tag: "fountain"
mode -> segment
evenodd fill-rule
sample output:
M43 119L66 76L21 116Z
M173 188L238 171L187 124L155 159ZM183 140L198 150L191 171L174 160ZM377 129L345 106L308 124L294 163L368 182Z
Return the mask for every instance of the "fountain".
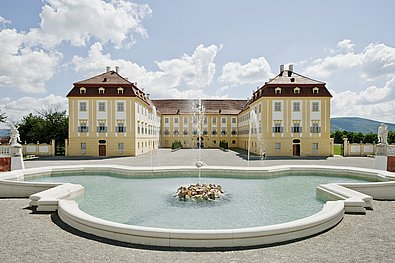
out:
M152 135L156 136L155 132L154 132L156 128L156 112L157 114L156 108L154 105L152 108L151 126L151 137ZM155 150L154 143L152 143L152 150L150 151L151 165L151 169L153 166L153 151Z
M198 184L200 183L192 185L186 186L182 186L177 189L177 195L180 201L181 200L186 201L187 199L202 200L214 200L220 198L223 193L222 188L220 185L214 184Z
M255 130L255 134L257 134L257 140L259 152L259 154L261 157L262 160L265 156L265 150L262 144L261 134L259 128L259 122L257 116L257 115L254 110L252 110L249 115L249 128L248 147L248 158L247 156L248 161L248 165L249 167L250 155L250 150L251 138L251 134L254 133L254 128Z
M180 186L177 190L176 195L180 200L185 201L190 199L197 200L214 200L220 198L223 193L221 186L216 184L201 184L201 170L200 168L206 165L201 159L202 137L204 115L205 113L205 108L202 104L201 98L192 104L193 118L192 122L193 126L193 129L196 130L198 145L197 144L198 152L198 160L194 163L198 170L198 183L185 186Z
M194 127L193 126L194 130L196 127L197 132L198 140L197 138L198 144L198 160L195 164L197 168L199 168L205 165L201 160L201 152L202 140L201 142L202 134L202 129L204 116L205 112L205 108L202 104L202 102L200 98L199 100L195 101L192 109L193 111L193 120L192 120ZM200 183L201 179L201 171L202 170L198 169L198 182Z

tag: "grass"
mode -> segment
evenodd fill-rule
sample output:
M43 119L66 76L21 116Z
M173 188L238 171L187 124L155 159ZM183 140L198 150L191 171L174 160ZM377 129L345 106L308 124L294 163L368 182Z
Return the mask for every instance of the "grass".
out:
M334 145L334 154L337 155L342 155L343 154L342 151L342 145Z

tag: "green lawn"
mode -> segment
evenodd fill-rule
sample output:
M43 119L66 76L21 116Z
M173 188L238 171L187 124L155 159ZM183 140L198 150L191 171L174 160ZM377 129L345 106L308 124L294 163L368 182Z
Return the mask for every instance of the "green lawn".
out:
M334 154L337 155L342 155L342 145L334 145Z

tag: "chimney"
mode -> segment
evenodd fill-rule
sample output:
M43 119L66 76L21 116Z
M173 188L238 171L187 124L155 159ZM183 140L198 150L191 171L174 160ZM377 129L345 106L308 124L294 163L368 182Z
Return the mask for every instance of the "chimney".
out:
M293 64L290 64L289 67L289 71L293 72L294 66L293 68Z
M106 66L106 72L110 72L111 68L110 66Z
M281 65L280 66L280 73L281 75L284 70L284 64L283 64Z
M147 93L146 96L147 99L150 99L150 94Z
M115 66L115 70L117 74L119 71L119 66Z

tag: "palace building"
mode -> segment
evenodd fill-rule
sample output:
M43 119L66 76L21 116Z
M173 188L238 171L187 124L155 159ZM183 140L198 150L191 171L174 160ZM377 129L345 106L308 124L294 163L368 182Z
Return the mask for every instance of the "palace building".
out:
M199 102L205 111L201 118L197 118L196 107L197 99L169 99L151 100L148 95L134 83L130 82L118 74L118 67L113 71L108 66L106 72L83 81L76 82L67 96L69 100L69 140L67 150L68 156L135 156L162 147L170 147L175 140L180 141L184 148L195 148L199 146L206 148L218 148L221 140L227 142L230 148L248 149L255 154L270 156L332 156L332 143L330 137L330 102L331 96L324 83L301 75L293 71L293 64L286 69L281 65L279 74L256 90L248 100L234 100L204 99Z

